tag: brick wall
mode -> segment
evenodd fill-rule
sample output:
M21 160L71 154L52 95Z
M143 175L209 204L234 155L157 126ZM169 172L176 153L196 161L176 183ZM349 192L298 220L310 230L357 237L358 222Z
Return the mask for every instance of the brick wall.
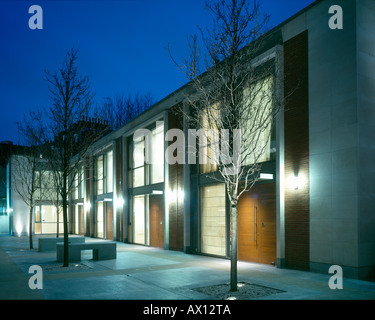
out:
M309 173L309 145L308 92L308 33L306 31L285 42L284 49L285 91L286 102L285 107L285 177L286 181L285 198L285 264L287 268L292 268L309 270L309 185L308 181ZM291 186L291 177L298 177L300 184L298 190Z

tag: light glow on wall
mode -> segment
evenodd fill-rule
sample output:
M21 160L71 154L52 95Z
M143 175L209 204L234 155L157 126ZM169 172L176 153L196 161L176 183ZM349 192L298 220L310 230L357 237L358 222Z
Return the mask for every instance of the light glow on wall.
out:
M91 207L91 203L88 201L87 203L86 201L84 207L85 211L90 211Z
M17 222L15 226L16 236L20 237L23 231L23 227L21 223L22 222Z
M287 180L287 184L288 188L294 190L298 190L303 188L305 184L305 178L301 175L291 175Z
M115 198L115 209L117 210L122 209L122 208L124 205L124 199L120 196L121 197L116 198L118 197Z

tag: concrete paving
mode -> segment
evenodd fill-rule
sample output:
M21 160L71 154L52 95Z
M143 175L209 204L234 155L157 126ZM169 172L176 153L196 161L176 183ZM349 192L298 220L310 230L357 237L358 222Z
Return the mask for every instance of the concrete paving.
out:
M91 252L83 252L81 263L70 263L69 268L62 268L61 263L56 263L56 252L37 252L37 237L34 237L34 249L28 249L28 237L0 236L0 300L112 300L217 300L218 298L198 292L192 289L229 282L230 261L223 259L198 255L189 255L184 253L117 242L117 258L112 260L93 261ZM375 283L344 278L342 290L330 290L328 283L331 275L277 268L272 266L243 262L238 262L238 280L283 291L282 292L258 298L254 300L375 300ZM29 279L34 275L28 271L31 265L41 266L43 271L43 289L30 290ZM86 238L86 242L99 240L98 239Z

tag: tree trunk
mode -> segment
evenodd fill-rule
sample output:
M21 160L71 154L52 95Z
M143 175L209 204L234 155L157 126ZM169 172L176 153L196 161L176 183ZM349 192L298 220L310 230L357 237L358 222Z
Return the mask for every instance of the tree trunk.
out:
M230 217L230 235L231 249L230 256L231 260L230 283L230 291L234 292L237 291L237 268L238 246L238 208L237 204L232 204L231 206Z
M57 212L57 232L56 237L59 238L59 215L60 213L58 207L56 208Z
M64 231L64 252L63 267L68 267L69 265L69 256L68 237L68 226L67 203L66 196L65 194L62 201L63 207L63 223Z
M30 206L29 217L29 241L30 249L33 249L33 239L32 234L33 218L33 208L34 207Z

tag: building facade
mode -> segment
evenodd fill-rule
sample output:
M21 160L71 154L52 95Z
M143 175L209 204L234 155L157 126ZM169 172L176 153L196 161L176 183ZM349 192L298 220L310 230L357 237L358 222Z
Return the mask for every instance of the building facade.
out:
M309 6L269 32L266 45L258 60L274 64L277 93L288 97L282 111L278 115L266 149L267 157L263 158L260 179L251 190L242 195L239 201L238 220L238 259L281 267L328 273L330 265L340 265L347 277L370 279L375 277L375 189L372 182L374 177L375 145L373 141L375 134L375 39L373 31L375 27L375 3L371 0L342 0L339 4L342 11L343 25L332 29L330 7L337 5L336 1L320 0ZM229 257L229 204L224 184L217 182L215 168L197 164L168 163L164 156L175 140L168 135L169 129L180 129L186 136L190 125L182 113L175 112L177 108L187 109L184 92L189 89L187 84L171 94L123 127L107 135L92 145L70 198L70 233L185 252L191 254L202 254ZM145 135L137 135L140 129L150 132L149 142ZM145 145L151 141L150 155L145 154ZM151 164L147 161L147 156L152 158Z

